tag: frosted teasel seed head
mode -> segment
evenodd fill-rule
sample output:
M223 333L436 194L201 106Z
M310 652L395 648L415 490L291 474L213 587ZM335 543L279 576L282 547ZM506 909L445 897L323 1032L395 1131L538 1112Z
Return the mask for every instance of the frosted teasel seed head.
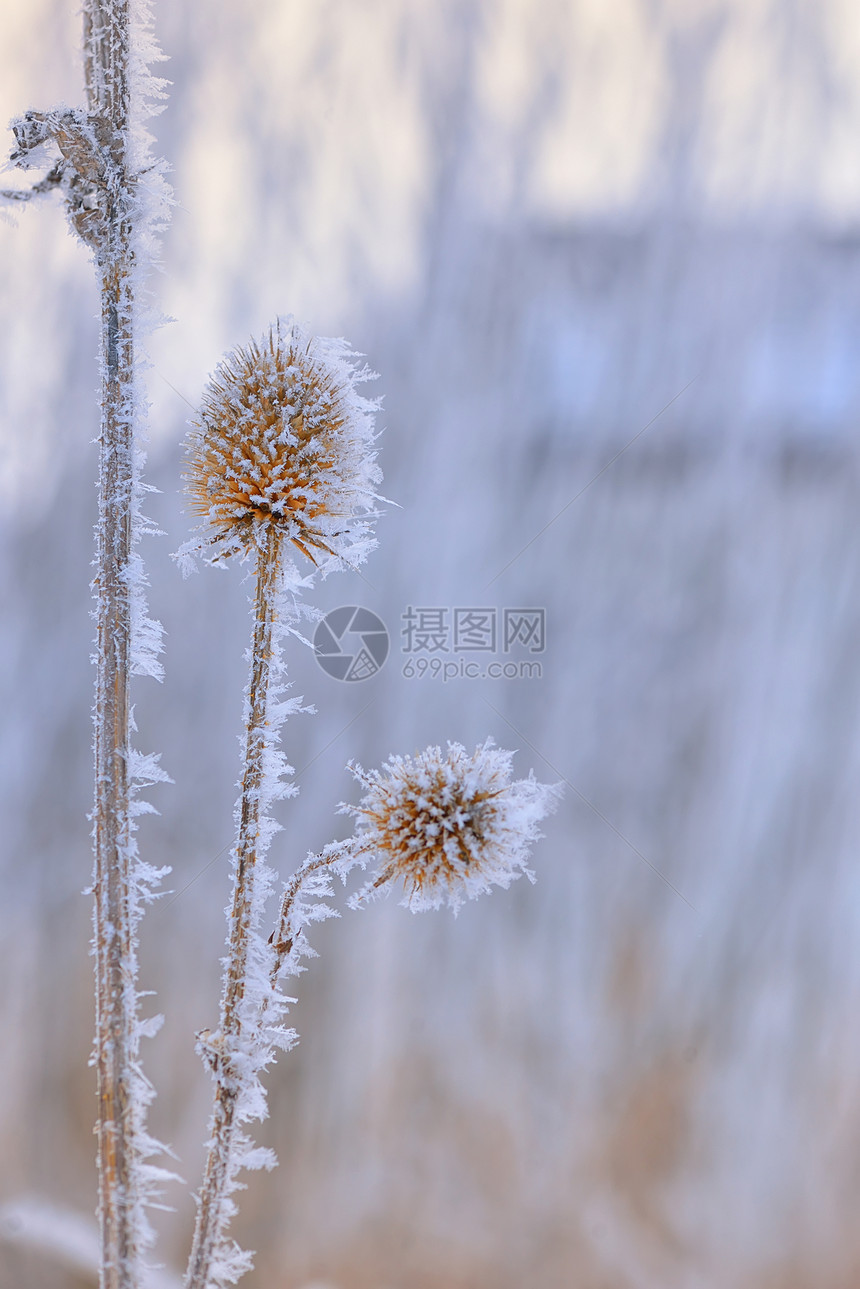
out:
M272 525L316 566L331 567L341 560L360 563L374 544L368 521L374 517L381 474L374 460L374 416L379 404L360 395L358 385L375 377L345 341L315 337L290 317L277 320L266 336L234 349L221 362L204 390L198 416L188 437L187 493L202 524L203 539L186 547L184 553L209 546L217 559L259 548Z
M445 752L434 746L411 757L392 756L380 770L367 771L351 763L349 769L366 790L359 805L340 807L359 821L351 844L354 854L375 867L376 875L354 899L355 904L391 883L403 883L404 903L415 911L447 904L456 911L466 898L474 898L495 885L505 887L522 874L534 880L527 864L530 847L541 835L537 824L556 807L561 794L560 786L538 784L532 773L524 780L512 781L512 752L498 749L489 738L470 755L461 744L449 742Z

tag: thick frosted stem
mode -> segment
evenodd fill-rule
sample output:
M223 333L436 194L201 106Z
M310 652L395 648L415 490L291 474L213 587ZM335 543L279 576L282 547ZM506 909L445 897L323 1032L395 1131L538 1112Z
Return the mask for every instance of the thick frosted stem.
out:
M98 647L95 713L94 934L96 965L96 1063L98 1079L98 1167L103 1289L133 1289L136 1284L138 1188L132 1107L132 1064L136 1010L130 897L129 730L129 666L131 620L129 578L132 530L134 376L131 197L126 150L128 123L128 0L86 0L84 7L84 40L88 111L108 121L112 162L107 185L104 231L96 250L101 292L101 356L102 364L97 595Z
M134 1283L134 1145L130 1117L131 1045L136 1009L135 982L131 975L131 927L129 885L129 786L128 782L130 605L127 581L130 547L131 428L122 411L125 399L122 365L130 357L130 329L119 322L126 303L124 283L116 278L103 284L103 345L107 360L104 374L100 485L102 506L98 558L98 668L95 716L95 851L96 1043L99 1109L98 1130L99 1190L104 1289L129 1289Z
M258 558L243 776L238 814L238 835L234 859L234 886L229 928L228 953L224 970L219 1031L204 1042L216 1080L211 1133L203 1181L199 1197L197 1220L186 1279L187 1289L206 1289L211 1280L213 1261L222 1242L229 1214L226 1202L230 1186L237 1130L236 1113L241 1087L236 1061L244 1035L242 1004L245 992L261 814L261 795L265 774L266 730L269 717L269 693L279 571L281 536L275 524L270 525Z

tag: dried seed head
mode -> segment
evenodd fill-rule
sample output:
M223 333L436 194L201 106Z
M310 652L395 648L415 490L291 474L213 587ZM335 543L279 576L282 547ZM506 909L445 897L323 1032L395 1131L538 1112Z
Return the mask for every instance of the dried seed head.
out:
M204 391L199 414L189 436L187 487L195 510L218 557L249 550L273 525L315 564L332 562L331 556L359 562L373 544L368 531L381 475L373 460L373 415L378 405L358 395L357 385L373 376L344 341L313 337L290 318L277 321L262 340L234 350L222 361Z
M527 864L529 845L541 835L536 824L554 808L560 795L559 787L541 785L532 777L512 783L512 753L494 747L489 739L470 756L460 744L449 743L445 753L433 746L413 757L391 757L379 771L365 771L359 766L349 766L367 790L359 806L342 808L359 820L353 844L354 852L377 863L377 875L357 898L393 882L402 881L405 891L404 903L415 909L437 907L446 902L456 910L464 899L486 892L493 883L505 887L523 873L531 877Z

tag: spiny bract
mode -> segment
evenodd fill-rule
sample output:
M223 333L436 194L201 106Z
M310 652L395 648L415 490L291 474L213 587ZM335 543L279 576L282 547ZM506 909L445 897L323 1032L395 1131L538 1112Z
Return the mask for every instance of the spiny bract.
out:
M209 543L220 557L260 545L261 534L273 525L315 564L327 555L359 562L371 546L367 518L372 516L380 476L372 449L374 438L373 415L379 405L359 395L357 385L375 374L357 364L358 357L344 341L313 337L291 318L278 319L265 338L234 349L222 361L204 391L199 413L189 436L187 485L194 509L203 520Z
M367 790L359 805L341 807L359 820L353 844L355 852L377 866L377 875L356 899L392 882L402 881L405 891L404 903L415 909L438 907L446 902L456 910L466 897L478 896L494 884L506 887L523 872L531 878L527 865L529 847L540 835L536 824L557 805L560 788L540 784L533 778L512 782L512 753L494 747L490 738L471 755L458 743L449 743L445 753L433 746L412 757L393 756L378 770L366 771L356 764L349 767Z

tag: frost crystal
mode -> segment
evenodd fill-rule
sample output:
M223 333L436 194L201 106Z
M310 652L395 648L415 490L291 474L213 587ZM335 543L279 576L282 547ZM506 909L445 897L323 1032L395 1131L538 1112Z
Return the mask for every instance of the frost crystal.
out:
M373 414L379 405L359 395L357 385L374 377L345 341L313 337L291 318L279 319L262 340L233 350L220 364L204 392L199 415L189 437L188 492L218 558L259 546L260 530L274 524L290 542L316 565L329 566L344 559L360 563L372 545L367 518L373 515L381 475L373 460Z
M450 742L445 753L433 746L412 757L392 756L380 770L368 771L351 764L352 773L367 790L359 805L340 807L359 821L352 845L355 853L377 863L377 876L356 898L356 902L391 882L401 881L405 889L404 903L413 909L437 908L446 902L456 911L465 899L487 892L492 884L505 887L522 874L534 879L527 865L529 847L539 837L538 822L556 807L561 787L538 784L531 772L528 779L511 782L513 753L496 748L489 738L470 756L460 744Z

